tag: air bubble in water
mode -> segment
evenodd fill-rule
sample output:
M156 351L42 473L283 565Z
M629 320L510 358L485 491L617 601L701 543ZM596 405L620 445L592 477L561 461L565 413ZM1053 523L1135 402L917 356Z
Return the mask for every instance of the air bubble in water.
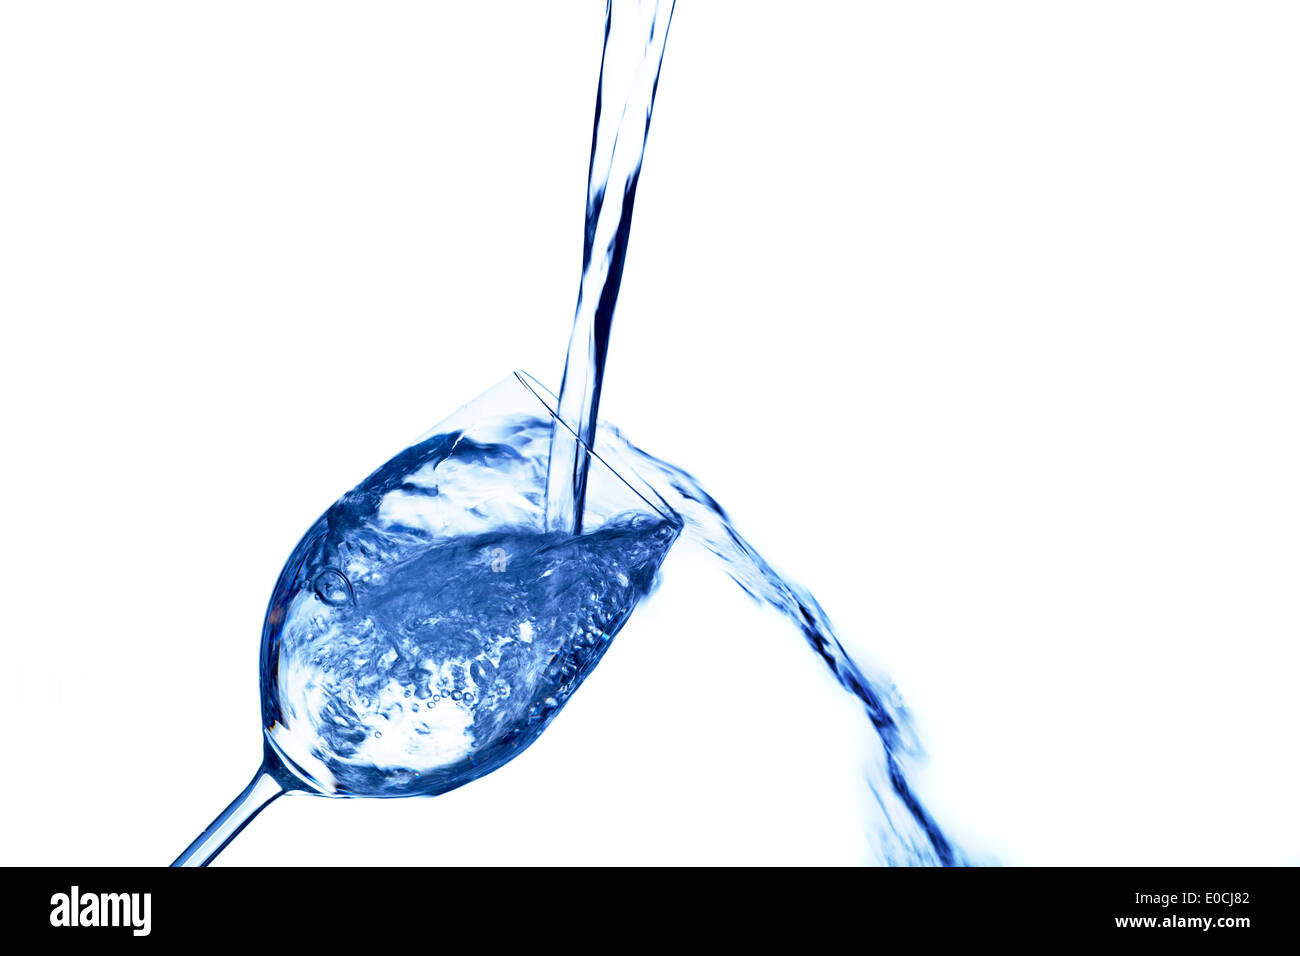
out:
M334 568L324 568L317 573L313 581L312 587L315 594L325 604L336 607L352 603L354 595L351 583L342 572Z

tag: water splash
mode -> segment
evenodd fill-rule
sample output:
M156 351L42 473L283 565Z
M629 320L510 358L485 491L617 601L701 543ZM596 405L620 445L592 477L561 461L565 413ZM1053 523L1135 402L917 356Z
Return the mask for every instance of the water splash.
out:
M861 701L882 747L867 780L882 813L873 842L881 861L889 865L962 865L966 859L923 806L908 778L908 765L922 754L910 719L892 682L880 675L871 677L853 660L835 634L828 616L810 592L780 575L737 531L726 511L689 473L638 448L612 426L601 426L601 456L617 469L637 473L654 487L684 520L683 540L695 542L717 557L727 574L754 600L772 607L797 628L843 688Z

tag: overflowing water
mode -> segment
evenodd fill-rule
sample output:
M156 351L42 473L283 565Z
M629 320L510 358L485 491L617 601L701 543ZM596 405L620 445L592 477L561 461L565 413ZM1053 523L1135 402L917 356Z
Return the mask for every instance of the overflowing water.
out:
M640 450L598 417L601 386L636 195L673 1L619 0L608 7L589 174L582 279L559 399L525 376L496 387L388 462L327 510L296 546L275 587L263 632L261 676L265 761L252 783L175 862L204 866L270 801L292 790L339 797L435 795L465 784L513 759L538 737L597 663L639 602L654 590L660 566L679 535L707 550L748 594L787 617L845 690L861 702L880 747L870 758L869 786L878 812L870 838L881 863L949 866L965 859L922 806L908 777L909 762L920 753L907 715L889 681L869 675L847 654L813 595L783 578L738 534L724 510L687 472Z
M654 589L657 570L678 537L707 550L748 594L782 614L823 660L839 684L861 702L879 746L868 758L868 786L878 813L870 841L881 863L920 865L961 863L963 857L922 806L909 781L908 767L920 753L909 718L889 680L868 674L848 655L814 596L783 577L743 539L722 507L689 473L640 449L609 424L601 424L583 535L546 530L545 498L555 398L524 376L496 387L524 403L467 425L453 420L404 451L333 505L306 534L285 565L268 610L262 665L263 718L268 751L286 787L335 796L435 795L465 784L516 757L536 739L592 670L639 601Z
M701 545L719 559L727 574L754 599L775 609L795 627L829 668L839 685L860 700L879 740L879 750L869 756L867 782L879 811L871 841L879 862L891 865L962 865L964 857L924 808L909 780L908 767L921 753L909 716L893 683L879 676L872 677L851 658L833 631L830 620L810 592L780 575L736 530L725 510L690 474L637 448L612 426L600 428L600 456L618 470L639 473L685 521L684 539Z

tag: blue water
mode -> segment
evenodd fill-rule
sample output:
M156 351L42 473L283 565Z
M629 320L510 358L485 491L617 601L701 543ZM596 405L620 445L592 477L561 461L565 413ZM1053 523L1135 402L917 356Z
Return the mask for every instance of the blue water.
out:
M963 859L920 802L907 776L907 763L921 752L891 683L869 679L838 641L825 614L809 592L783 578L738 534L724 510L686 471L638 450L612 428L598 428L598 412L614 314L627 249L634 206L673 7L672 0L607 3L605 39L589 169L583 266L579 295L558 402L558 415L570 428L556 428L549 461L547 525L551 530L581 532L589 449L594 449L619 471L641 474L686 522L686 534L717 557L734 580L754 598L776 609L791 621L845 689L860 699L881 743L868 782L880 811L874 843L882 863L951 865Z
M268 746L304 788L324 795L389 797L439 794L482 776L516 756L538 737L593 668L640 599L650 592L660 563L680 531L680 522L628 492L622 509L580 536L544 530L544 480L552 421L544 414L496 419L491 442L459 429L435 434L406 450L335 503L306 534L286 564L272 597L263 642L262 703ZM545 410L515 382L519 395Z
M921 752L893 684L853 662L812 594L779 575L738 533L725 511L686 471L640 450L598 417L600 394L634 205L673 2L619 0L608 9L590 166L582 278L559 399L525 377L488 393L380 468L326 511L299 542L276 583L263 631L261 684L266 763L246 789L178 859L176 865L205 865L270 801L292 790L339 797L439 795L500 767L534 742L593 669L637 605L655 589L661 564L679 537L708 551L746 592L790 621L844 689L860 701L878 742L867 779L875 824L867 836L882 864L954 865L965 859L924 808L909 778L910 764Z
M286 785L324 795L392 797L443 793L496 769L532 744L591 672L637 604L654 590L660 565L677 539L707 550L749 595L784 616L825 663L840 686L860 701L880 745L868 757L867 782L877 824L867 838L882 864L952 865L964 859L919 801L909 779L909 765L921 754L908 715L889 679L866 672L849 656L814 596L780 574L744 540L720 504L687 472L640 449L607 423L598 429L600 477L640 478L658 494L647 499L626 488L620 501L589 504L587 530L579 536L545 529L545 493L553 422L540 402L533 409L505 414L492 422L490 442L472 437L483 430L442 430L403 452L334 504L306 534L284 567L268 612L263 644L262 689L264 727L270 755L291 772ZM555 400L532 382L528 384L546 404Z
M683 540L699 545L715 556L728 575L752 598L778 612L800 633L813 651L821 658L841 687L860 701L876 735L880 747L868 756L867 785L871 792L876 823L869 839L878 861L888 865L961 865L967 860L924 807L909 778L909 768L922 754L911 720L892 681L882 675L871 675L854 661L835 634L829 618L809 591L779 574L738 532L725 510L689 473L636 447L615 428L603 425L599 432L601 458L616 469L641 475L684 522Z
M607 4L604 43L589 164L582 267L577 304L566 357L557 413L572 429L555 429L548 479L547 526L553 531L581 532L589 449L595 445L598 412L611 332L631 230L632 215L674 4L673 0L622 0Z

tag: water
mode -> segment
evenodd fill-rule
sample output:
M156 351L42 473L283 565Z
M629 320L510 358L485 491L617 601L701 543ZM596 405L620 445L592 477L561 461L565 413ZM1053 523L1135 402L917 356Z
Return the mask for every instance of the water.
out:
M541 401L555 401L535 383L508 380L388 462L326 511L296 546L276 584L264 627L261 676L265 763L248 787L176 862L206 864L265 806L288 791L340 797L437 795L481 777L523 752L539 736L593 669L639 602L654 591L660 566L678 538L708 550L741 588L791 621L844 689L861 702L879 745L867 758L871 806L879 809L869 841L882 864L951 865L965 859L921 805L909 780L910 763L920 754L910 720L890 682L863 670L849 657L814 597L776 572L741 536L723 509L687 472L639 449L608 423L599 428L600 453L592 456L582 536L547 530L545 494L554 421Z
M400 532L349 562L350 593L336 570L320 571L313 589L289 588L278 640L278 669L269 739L294 766L316 768L311 780L333 793L352 796L437 795L501 766L535 739L594 667L639 599L649 592L655 572L676 532L662 521L634 518L580 537L519 530L469 535L431 546L401 540Z
M331 796L433 796L472 781L515 757L537 738L593 669L639 601L653 591L657 569L678 537L710 552L749 595L786 617L823 661L842 688L860 701L880 746L867 759L867 783L878 814L871 844L881 863L950 866L964 859L915 796L907 771L921 750L893 683L858 666L837 637L827 616L810 593L778 574L744 539L717 501L687 472L640 449L610 424L599 427L600 451L584 535L545 530L545 495L553 423L543 404L506 413L486 428L442 430L406 450L342 498L308 531L286 564L268 610L262 669L263 716L268 747L297 788ZM615 474L644 480L663 497L644 498L608 479ZM524 381L546 404L555 402L538 384ZM609 484L623 496L610 504Z
M547 527L554 531L581 532L589 449L595 446L599 404L611 330L630 234L632 214L674 4L673 0L620 0L620 4L607 3L604 44L589 165L582 271L577 305L562 379L558 415L573 429L556 429L548 478Z
M526 378L499 385L388 462L332 506L303 537L279 575L264 626L260 672L265 761L251 783L173 865L206 865L264 807L288 791L343 797L438 795L492 771L522 753L545 729L601 658L638 603L654 590L660 566L679 535L707 550L748 594L788 618L843 688L861 702L878 740L867 781L878 813L870 839L881 863L948 866L965 860L917 799L907 771L920 752L907 714L890 682L867 673L847 654L813 595L780 576L739 534L723 509L687 472L639 449L598 418L601 387L641 167L673 2L621 0L608 8L589 174L582 279L559 400Z
M601 457L617 470L641 474L684 521L683 539L702 546L719 560L723 569L751 598L776 610L794 626L823 661L841 687L860 701L879 741L879 750L869 756L867 783L879 812L871 842L879 862L889 865L960 865L967 859L933 819L915 793L908 775L910 765L922 755L910 718L893 683L880 675L871 676L851 658L833 631L831 621L810 592L782 576L739 534L726 511L688 472L639 449L613 427L601 427Z
M286 565L272 598L263 648L263 715L268 745L305 787L326 795L379 797L440 794L498 768L537 738L596 664L637 603L652 588L656 571L678 533L679 523L641 503L578 537L543 529L543 475L552 424L548 416L507 419L502 439L486 445L457 431L435 435L403 453L337 502L305 535Z
M674 2L607 3L605 39L589 169L583 266L578 302L558 402L558 417L571 428L556 428L549 461L547 527L554 531L581 532L589 449L597 448L617 470L644 475L686 523L687 533L720 560L732 578L754 598L775 608L791 620L842 686L861 701L882 745L868 782L882 813L875 843L882 862L952 865L962 858L916 797L906 773L906 761L920 753L896 691L868 678L835 637L827 617L809 592L785 580L736 532L724 510L687 472L636 449L615 430L597 428L600 397L612 324L629 240L633 209Z

